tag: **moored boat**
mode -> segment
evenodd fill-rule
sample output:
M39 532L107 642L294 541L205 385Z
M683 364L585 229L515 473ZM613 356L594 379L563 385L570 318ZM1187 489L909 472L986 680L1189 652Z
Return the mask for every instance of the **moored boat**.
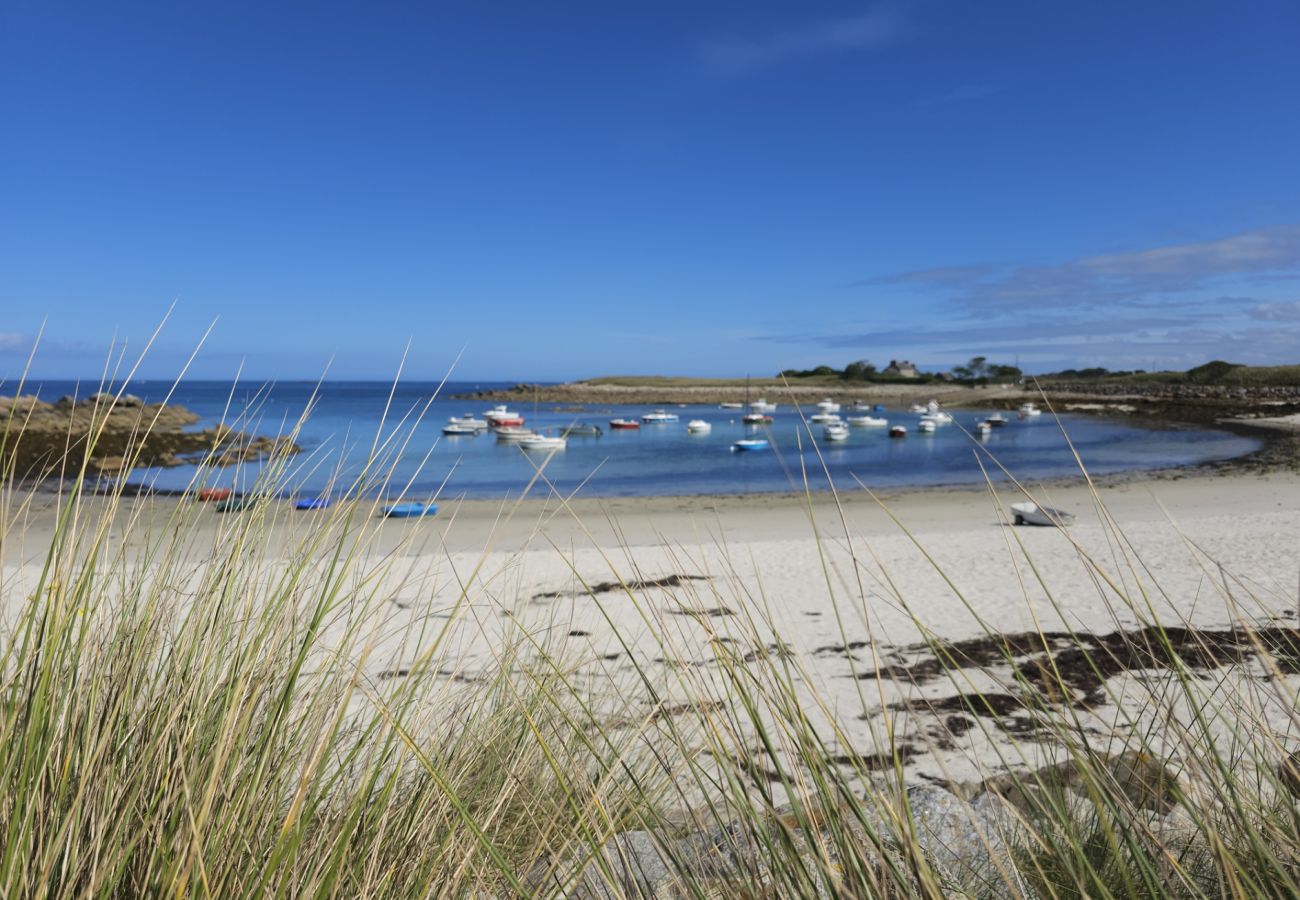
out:
M468 425L450 422L442 428L443 435L456 436L476 436L481 433L481 429Z
M719 408L733 410L740 410L744 408L744 404L739 402L724 402L719 404Z
M523 426L524 418L516 412L509 410L506 405L497 405L483 414L483 418L490 426Z
M761 438L740 439L731 445L732 452L748 452L764 450L768 450L770 447L768 440Z
M829 442L835 442L844 441L849 438L850 431L848 426L840 422L836 422L825 425L823 429L823 438Z
M823 413L839 413L841 410L841 405L830 398L825 398L817 404L817 408Z
M704 434L710 432L712 428L712 424L704 420L696 419L687 423L687 432L693 434Z
M610 428L614 430L630 430L639 429L641 424L638 420L630 419L616 418L609 421Z
M936 430L936 422L932 419L927 417L923 417L917 427L918 432L924 434L933 434Z
M1008 421L1001 413L994 413L986 418L986 422L992 427L1002 427L1006 425Z
M526 439L535 435L535 432L531 429L515 426L506 426L493 429L499 442L517 442Z
M849 416L846 421L850 426L859 427L887 427L889 423L887 419L864 415L862 416Z
M749 407L752 412L759 413L774 413L777 408L777 404L768 402L764 399L759 399L749 403Z
M523 439L518 442L519 446L525 450L535 451L564 450L567 445L567 438L541 435L534 435Z
M1042 414L1042 410L1038 408L1033 402L1026 402L1019 407L1018 415L1021 419L1039 416Z
M760 425L771 424L774 420L772 416L763 413L751 412L741 417L744 424L753 426Z
M907 434L907 427L899 425L895 425L890 427L888 434L890 438L905 438Z
M829 412L819 412L809 417L809 421L818 424L827 425L841 422L841 418L837 413Z
M667 412L665 410L659 409L641 416L641 421L645 424L666 424L678 421L680 417L676 414Z
M603 431L599 426L592 423L576 423L565 428L562 432L562 436L567 437L597 437L603 435Z
M223 487L207 487L199 490L196 496L198 501L203 502L212 502L228 500L232 495L232 489Z
M980 421L976 426L976 430L980 436L988 436L992 430L992 426L986 421Z
M435 503L415 502L404 502L381 506L380 511L382 516L389 518L421 518L436 515L438 507Z
M295 509L307 511L312 510L320 510L329 508L332 502L331 498L327 496L299 498L295 503Z
M477 418L468 413L462 416L453 416L448 418L448 424L465 427L481 431L486 430L489 426L488 420L481 418Z

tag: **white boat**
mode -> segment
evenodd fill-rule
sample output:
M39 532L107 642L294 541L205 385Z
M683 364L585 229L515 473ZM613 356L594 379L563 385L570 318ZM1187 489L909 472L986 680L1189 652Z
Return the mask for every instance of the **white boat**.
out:
M448 424L467 427L480 431L486 430L489 426L488 420L481 418L477 418L468 413L462 416L453 416L448 419Z
M985 420L991 427L1002 427L1006 425L1008 420L1000 413L994 413Z
M888 419L865 415L861 416L849 416L846 421L850 426L859 427L887 427L889 423Z
M482 430L472 426L452 422L443 427L442 432L444 435L455 436L477 436Z
M932 414L938 412L940 408L939 404L936 399L931 399L926 406L927 411Z
M841 410L841 405L829 398L825 398L817 404L817 408L823 413L839 413Z
M1046 507L1042 507L1032 502L1024 502L1010 505L1015 525L1064 526L1071 524L1074 519L1073 514L1062 510Z
M918 404L912 404L909 408L909 412L915 414L923 414L928 412L928 407Z
M676 414L667 412L661 409L653 412L642 415L640 420L645 424L664 424L678 421L680 417Z
M563 437L558 437L538 435L533 435L519 440L518 445L524 450L532 451L561 450L565 449L567 445L567 439Z
M497 405L483 414L483 418L492 426L521 426L524 422L523 417L517 413L512 411L505 405Z
M982 436L988 436L992 430L992 426L986 421L981 421L975 426L978 433Z
M537 435L533 430L517 426L504 426L494 429L498 442L518 442Z
M718 404L721 409L740 410L744 408L744 404L737 402L726 402Z
M831 412L819 412L809 417L809 421L814 423L826 425L841 423L841 419L838 414Z
M732 452L769 450L769 443L766 439L760 438L740 439L731 445Z
M844 441L848 439L850 432L849 427L842 423L837 422L828 424L823 428L823 438L829 442L835 442Z
M937 424L950 424L953 420L953 416L945 411L939 410L925 413L921 418L930 420Z
M1019 407L1019 415L1021 419L1026 418L1040 416L1043 412L1032 402L1026 402Z
M917 427L919 433L934 433L937 427L935 421L929 418L922 418Z
M688 422L687 427L688 433L697 434L704 434L710 432L712 427L711 423L704 420L697 419Z
M760 399L750 403L749 407L753 412L758 413L770 414L775 412L777 408L777 404L768 402L764 399Z

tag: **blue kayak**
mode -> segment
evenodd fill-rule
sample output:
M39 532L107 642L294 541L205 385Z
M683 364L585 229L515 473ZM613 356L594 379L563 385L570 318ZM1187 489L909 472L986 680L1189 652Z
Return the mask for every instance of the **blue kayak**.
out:
M432 503L407 502L383 506L381 508L382 515L388 518L418 518L435 515L438 509L437 505Z
M299 510L317 510L330 508L331 502L331 498L327 497L302 498L296 502L295 508Z

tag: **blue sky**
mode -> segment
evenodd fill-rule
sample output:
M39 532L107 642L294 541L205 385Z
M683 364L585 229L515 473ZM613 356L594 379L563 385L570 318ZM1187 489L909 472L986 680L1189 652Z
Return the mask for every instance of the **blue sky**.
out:
M1300 7L1290 0L1230 2L876 2L254 3L86 3L10 0L0 7L0 374L15 374L43 326L33 372L43 377L96 375L115 339L135 353L174 303L174 311L141 371L152 378L174 375L212 324L191 372L229 377L389 377L409 342L408 376L472 379L560 379L605 373L768 374L782 368L900 357L943 368L980 353L1039 372L1068 365L1184 368L1216 357L1251 363L1300 362Z

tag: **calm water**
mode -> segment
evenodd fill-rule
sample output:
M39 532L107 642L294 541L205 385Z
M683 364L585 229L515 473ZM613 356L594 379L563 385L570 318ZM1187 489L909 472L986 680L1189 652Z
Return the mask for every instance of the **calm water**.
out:
M559 429L576 421L596 422L606 431L602 437L573 437L548 463L545 476L564 492L581 486L581 495L651 495L726 494L801 490L803 466L814 489L826 489L822 460L838 488L854 488L854 476L872 488L981 482L975 443L954 425L940 426L933 436L916 433L918 416L895 408L881 415L910 429L906 440L888 439L884 429L854 429L847 443L826 444L815 425L816 450L792 408L783 402L767 430L774 452L732 453L732 442L758 431L740 423L740 412L711 406L673 407L681 421L630 432L609 431L610 417L638 418L649 406L594 406L583 412L564 411L551 404L513 404L533 429ZM545 454L526 454L514 445L498 443L491 433L470 437L443 437L440 429L450 415L484 412L489 403L431 398L438 385L412 382L397 387L382 435L394 445L384 456L393 467L394 485L411 484L412 495L495 497L518 495ZM339 473L338 484L347 484L363 463L378 432L391 385L382 383L338 382L323 384L298 440L306 452L296 460L291 486L310 493L322 489ZM1122 420L1068 414L1061 419L1088 470L1095 474L1186 465L1244 454L1256 448L1255 441L1212 430L1137 427ZM190 381L179 385L171 399L203 415L199 429L224 420L241 429L273 434L289 430L307 406L317 386L298 382L269 384ZM1057 422L1047 415L1021 422L1013 419L981 444L1019 479L1078 474ZM166 489L183 489L196 472L188 467L138 472L134 479ZM248 489L259 473L256 465L215 473L207 482ZM132 383L129 390L151 402L164 399L171 385L160 381ZM75 390L71 382L46 382L27 389L50 401ZM696 417L714 424L709 435L687 435L686 422ZM443 388L443 395L503 385L454 383ZM957 422L969 429L986 413L954 411ZM251 410L249 421L237 421L243 411ZM428 405L421 422L413 420Z

